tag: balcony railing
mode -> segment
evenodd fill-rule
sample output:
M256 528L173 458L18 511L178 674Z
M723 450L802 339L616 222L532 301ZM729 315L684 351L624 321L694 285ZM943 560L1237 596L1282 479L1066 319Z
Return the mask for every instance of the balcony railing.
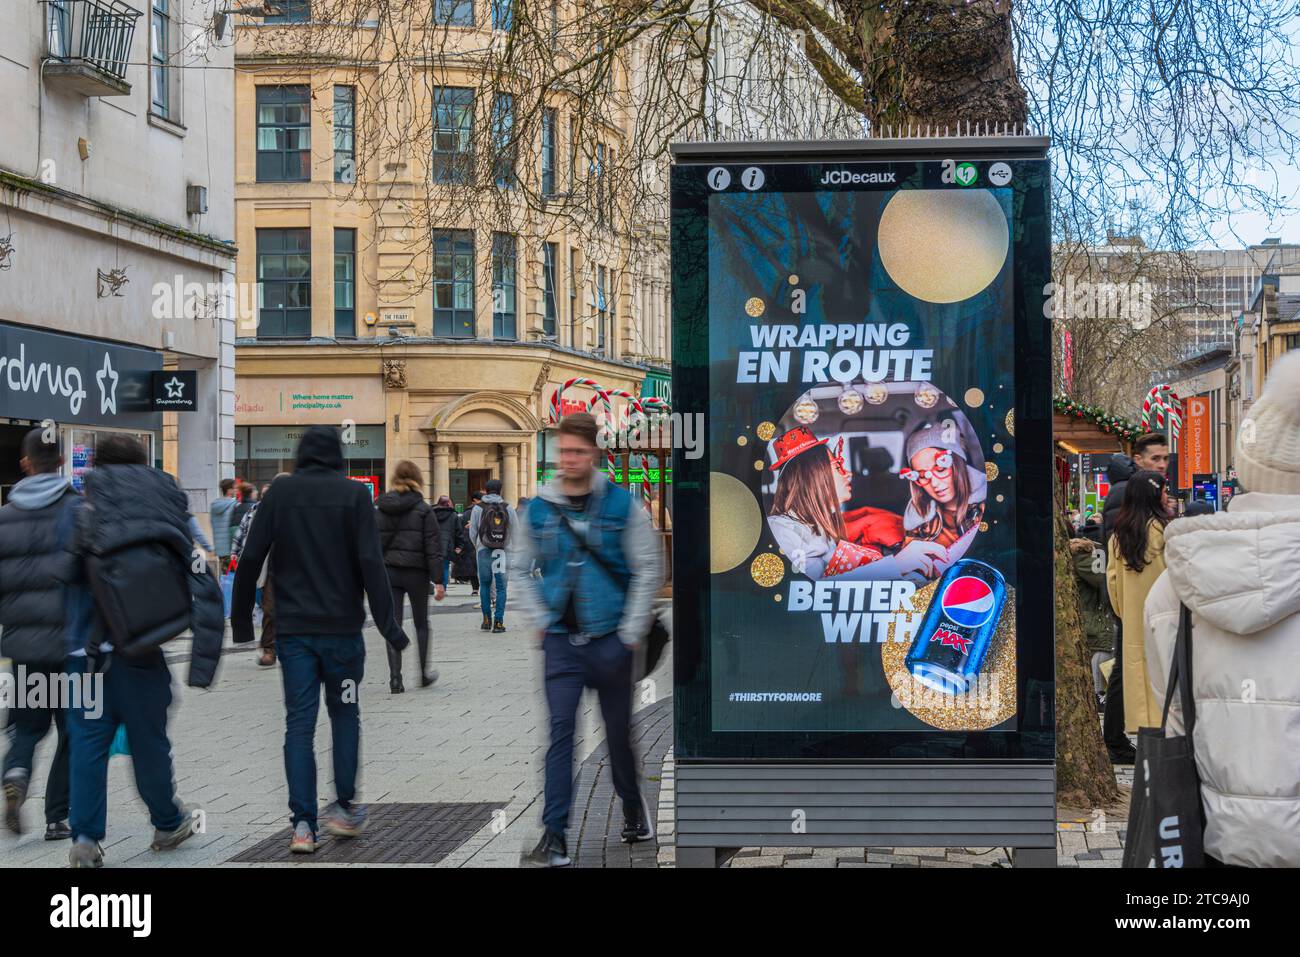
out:
M136 25L142 13L120 0L42 0L45 9L46 55L45 75L56 82L89 96L127 95L131 90L125 79Z

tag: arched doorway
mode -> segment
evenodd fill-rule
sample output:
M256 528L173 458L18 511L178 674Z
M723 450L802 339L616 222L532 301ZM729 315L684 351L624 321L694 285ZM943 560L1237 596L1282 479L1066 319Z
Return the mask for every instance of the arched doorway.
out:
M542 426L526 407L511 397L485 392L477 392L459 398L435 412L422 430L428 436L434 495L449 494L457 507L466 506L470 493L484 484L488 478L500 478L503 484L503 497L512 505L523 495L531 494L537 436Z

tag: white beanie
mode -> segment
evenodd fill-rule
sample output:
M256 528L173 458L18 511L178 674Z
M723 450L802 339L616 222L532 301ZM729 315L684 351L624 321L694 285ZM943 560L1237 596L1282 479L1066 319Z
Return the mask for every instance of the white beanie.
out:
M1239 481L1246 492L1300 495L1300 350L1286 354L1274 364L1261 393L1241 423L1236 442L1236 469Z

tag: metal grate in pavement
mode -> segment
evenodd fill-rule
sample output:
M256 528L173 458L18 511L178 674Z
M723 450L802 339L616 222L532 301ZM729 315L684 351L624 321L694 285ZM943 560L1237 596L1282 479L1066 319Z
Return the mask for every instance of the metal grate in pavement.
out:
M361 837L339 840L321 832L315 853L309 855L291 854L288 848L293 829L286 828L229 859L230 863L428 864L435 864L454 851L490 821L493 812L504 807L503 803L394 803L367 805L368 823Z

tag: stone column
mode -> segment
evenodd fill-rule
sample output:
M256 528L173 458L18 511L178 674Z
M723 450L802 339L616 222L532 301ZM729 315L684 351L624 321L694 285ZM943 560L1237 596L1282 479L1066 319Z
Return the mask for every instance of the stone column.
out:
M436 502L438 496L450 494L449 467L450 450L448 445L443 443L433 444L432 451L432 488L430 492L430 499Z
M503 446L502 457L502 480L503 486L502 493L507 502L512 505L516 503L520 494L518 482L519 474L519 459L520 453L519 446L515 444L508 444Z

